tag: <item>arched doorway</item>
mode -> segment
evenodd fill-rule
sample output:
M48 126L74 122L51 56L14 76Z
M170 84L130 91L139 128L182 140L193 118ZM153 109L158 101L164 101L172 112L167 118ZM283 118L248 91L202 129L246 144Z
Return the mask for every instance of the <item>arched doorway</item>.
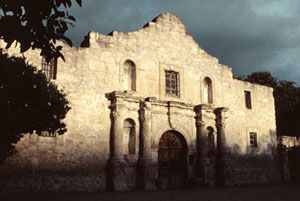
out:
M187 180L187 144L182 134L176 131L166 131L161 137L159 142L158 159L158 174L159 178L165 180L169 187L179 187L185 185Z

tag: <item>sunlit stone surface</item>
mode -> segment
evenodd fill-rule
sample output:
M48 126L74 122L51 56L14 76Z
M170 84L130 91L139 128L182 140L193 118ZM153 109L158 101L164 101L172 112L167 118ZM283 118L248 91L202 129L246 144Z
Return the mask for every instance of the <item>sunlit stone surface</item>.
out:
M128 34L115 31L108 35L90 32L82 43L82 47L71 47L64 45L63 51L66 61L58 60L57 80L52 80L67 92L72 107L65 120L68 130L63 136L51 137L39 137L35 134L27 135L16 145L18 152L6 160L6 165L0 168L0 184L4 189L15 190L60 191L106 191L165 188L189 185L206 186L275 183L280 181L276 148L277 143L273 92L271 88L242 81L233 78L232 69L219 63L217 59L209 55L201 49L186 30L179 18L168 13L164 13L148 23L140 30ZM176 94L170 95L166 94L166 74L169 70L176 73ZM24 55L29 63L41 67L41 58L38 51L28 51ZM251 110L245 106L245 91L251 92ZM251 147L250 132L255 132L257 137L257 146ZM160 139L165 131L172 131L167 135L170 139ZM163 143L172 141L176 140L173 148ZM18 54L18 49L8 50L8 54Z

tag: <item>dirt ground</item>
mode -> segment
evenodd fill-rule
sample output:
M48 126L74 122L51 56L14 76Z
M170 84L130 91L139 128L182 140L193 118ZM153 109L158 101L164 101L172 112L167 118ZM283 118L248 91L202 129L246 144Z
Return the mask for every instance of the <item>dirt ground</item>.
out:
M198 188L178 189L158 191L145 191L123 192L117 192L113 193L109 192L89 193L53 193L31 194L4 194L0 195L0 200L3 201L69 201L139 201L300 201L300 184L289 184L287 185L254 186L242 187L209 188Z

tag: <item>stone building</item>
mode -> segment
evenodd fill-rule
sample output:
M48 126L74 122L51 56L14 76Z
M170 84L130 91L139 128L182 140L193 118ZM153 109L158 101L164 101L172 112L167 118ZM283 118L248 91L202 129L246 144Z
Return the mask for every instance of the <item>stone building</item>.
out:
M128 33L114 31L107 35L91 32L85 38L80 47L71 47L64 45L63 51L66 61L59 60L48 63L43 62L38 51L28 51L24 55L28 61L42 68L49 78L67 92L72 107L65 120L68 132L61 136L44 133L43 136L27 135L16 145L18 153L7 159L5 165L0 168L1 186L10 189L34 189L42 191L91 191L149 189L175 187L192 184L200 186L233 185L272 183L280 181L280 173L277 162L275 114L273 92L271 88L234 79L232 69L219 63L217 59L211 56L201 49L186 30L179 18L169 13L163 13L148 23L140 30ZM9 49L8 54L17 54L17 50Z

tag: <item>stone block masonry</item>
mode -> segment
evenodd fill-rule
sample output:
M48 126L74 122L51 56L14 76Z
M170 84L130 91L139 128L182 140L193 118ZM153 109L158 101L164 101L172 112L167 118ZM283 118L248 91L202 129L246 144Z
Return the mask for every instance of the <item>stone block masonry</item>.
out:
M68 132L62 136L46 137L28 134L16 145L18 152L5 161L5 165L0 169L2 189L12 189L40 191L110 191L166 188L179 187L192 184L200 186L231 185L240 185L258 183L272 183L280 181L279 170L276 165L277 155L274 151L277 145L273 91L271 88L234 79L231 68L223 65L199 47L178 17L168 13L163 13L147 24L140 30L128 33L114 31L107 35L91 32L85 37L81 47L72 47L62 44L66 63L58 59L56 80L51 80L67 92L72 107L65 120ZM40 68L42 62L38 51L32 50L24 53L26 60ZM18 55L18 47L6 51L11 55ZM251 107L246 105L246 91L251 102ZM251 163L246 168L243 164L250 158ZM262 158L267 160L261 165Z

